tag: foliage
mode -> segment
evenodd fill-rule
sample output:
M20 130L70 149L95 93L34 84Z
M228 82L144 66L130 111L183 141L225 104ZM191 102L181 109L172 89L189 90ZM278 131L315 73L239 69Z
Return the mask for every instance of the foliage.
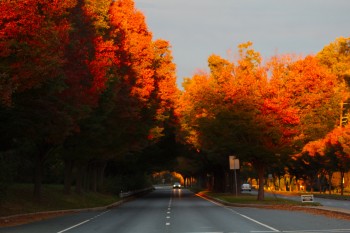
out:
M43 189L43 193L44 193L42 202L39 204L32 201L33 199L31 193L31 186L27 184L17 184L10 187L8 191L8 196L4 198L6 199L0 210L0 217L7 216L28 213L40 212L45 211L62 210L66 210L88 208L98 207L105 206L112 204L120 200L118 195L114 195L106 193L97 193L87 192L82 195L75 194L69 195L63 195L62 188L60 185L44 185Z
M173 113L174 100L178 92L175 82L175 66L172 61L171 46L167 41L159 40L153 41L151 33L148 29L142 13L136 9L132 0L105 1L87 0L69 0L49 2L40 0L18 1L5 0L0 2L0 10L7 13L0 16L0 88L1 138L6 145L1 145L1 152L28 150L28 158L35 171L35 195L40 198L41 186L45 171L51 172L55 169L64 169L65 191L69 192L71 185L75 183L78 190L84 189L97 191L103 184L103 179L107 163L128 157L132 161L147 161L147 156L153 155L143 152L146 148L161 142L165 138L171 138L175 117ZM17 181L26 179L22 177Z
M227 156L234 154L244 163L254 167L262 185L265 171L283 172L283 163L300 172L296 167L302 164L306 167L314 162L312 156L322 158L309 175L314 175L325 170L329 173L338 170L347 171L349 148L349 128L334 129L339 123L339 115L346 114L338 105L349 98L349 38L339 38L327 46L315 56L297 58L289 56L275 56L264 63L259 53L252 48L252 41L238 45L237 60L231 61L214 54L208 58L209 73L199 72L184 81L182 93L176 88L176 67L174 63L170 43L162 39L154 40L145 20L143 13L136 9L133 0L69 0L55 1L33 0L2 0L0 7L0 33L0 156L11 154L20 161L3 170L9 174L22 167L13 181L35 180L35 195L40 196L42 180L64 181L66 193L70 193L70 188L74 183L78 192L85 190L102 191L105 178L124 185L127 176L134 173L139 186L146 182L145 177L154 170L177 168L186 176L215 176L220 181L228 171ZM291 155L301 153L302 160L290 161ZM120 165L133 166L137 170L125 169ZM64 175L60 178L52 178L53 171L58 171L57 176ZM50 172L52 176L45 178L45 172Z
M349 66L350 60L350 38L339 37L333 42L326 46L317 54L317 58L319 59L321 63L330 69L333 74L337 75L340 81L346 82L349 88L350 70Z
M263 180L264 172L267 166L271 167L271 164L278 164L278 160L299 151L305 143L322 137L332 130L339 117L338 104L341 99L341 95L337 77L321 65L315 57L309 56L295 61L290 57L274 57L264 66L261 62L260 54L251 48L253 43L249 42L238 46L239 52L239 59L235 64L214 54L208 58L210 74L199 73L184 81L184 91L179 100L178 112L181 126L179 133L180 138L195 148L207 154L211 163L220 165L223 169L227 168L227 155L234 154L244 162L249 162L258 170L259 180Z

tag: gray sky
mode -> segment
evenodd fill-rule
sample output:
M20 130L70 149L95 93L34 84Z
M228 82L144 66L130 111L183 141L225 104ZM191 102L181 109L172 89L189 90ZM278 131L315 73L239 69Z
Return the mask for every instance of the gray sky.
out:
M254 43L253 47L266 59L276 54L290 53L300 55L315 54L328 44L341 36L350 37L350 0L214 0L135 0L136 8L142 11L145 15L147 24L155 39L161 38L170 41L175 62L177 66L178 86L180 87L184 77L190 77L198 70L207 70L207 58L214 53L232 60L228 54L228 50L236 53L238 44L250 41Z

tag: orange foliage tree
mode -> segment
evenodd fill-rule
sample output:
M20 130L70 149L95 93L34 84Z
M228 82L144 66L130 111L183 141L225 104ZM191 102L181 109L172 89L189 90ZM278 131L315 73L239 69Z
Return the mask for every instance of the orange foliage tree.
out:
M304 96L308 97L307 101L311 100L314 104L301 100L300 103L307 103L309 106L301 108L307 110L303 113L305 123L302 129L303 134L298 138L305 142L300 144L301 146L308 142L304 147L302 153L297 156L300 161L301 156L305 159L321 159L326 161L322 164L320 169L327 169L329 184L334 171L340 171L342 177L347 169L346 154L344 150L347 144L343 142L347 131L348 125L344 128L338 127L346 123L347 111L348 106L342 102L348 102L349 94L349 68L347 65L349 62L349 38L340 37L333 42L326 46L317 54L316 58L309 60L309 66L303 65L308 71L307 73L310 78L316 78L321 81L312 88L306 88L309 94ZM328 96L328 101L321 106L317 101L318 96ZM329 89L330 86L335 87L333 90ZM310 124L309 118L312 122L317 124ZM343 188L341 183L341 192L343 192ZM337 94L332 96L332 91ZM331 83L338 83L335 86ZM319 64L324 67L319 68ZM335 119L340 117L340 121ZM321 79L317 77L326 77Z
M312 158L318 157L323 159L325 163L322 165L323 169L326 169L328 173L329 185L330 186L329 190L331 193L331 188L332 184L330 183L332 179L332 174L336 171L340 172L340 180L339 184L342 196L344 191L343 180L345 172L350 171L350 125L347 125L343 127L336 127L323 138L316 141L312 141L305 145L301 154L300 154L295 157L300 158L300 155L306 154Z
M182 125L186 140L201 150L213 155L214 161L221 161L222 166L227 163L227 156L233 153L244 161L253 163L259 173L259 177L264 183L264 170L273 157L285 144L294 132L287 129L291 125L298 124L299 119L287 100L284 100L282 96L277 97L273 85L269 83L266 71L261 65L260 55L251 48L252 44L248 42L239 46L240 59L237 65L215 55L208 58L211 74L198 74L184 83L185 91L181 97L179 110L182 118ZM260 189L259 199L263 199L263 189Z
M321 138L335 125L337 113L335 107L339 100L336 77L320 66L317 60L310 56L297 61L286 58L273 58L266 67L262 66L260 55L251 48L252 44L248 42L239 46L239 59L236 64L223 59L216 55L212 55L209 59L210 74L197 74L191 79L184 82L184 92L180 98L178 111L181 116L182 131L178 134L198 149L213 155L216 161L226 164L228 154L234 154L244 161L252 163L259 174L260 187L258 199L263 200L264 175L266 170L277 158L277 154L289 155L296 149L314 138Z

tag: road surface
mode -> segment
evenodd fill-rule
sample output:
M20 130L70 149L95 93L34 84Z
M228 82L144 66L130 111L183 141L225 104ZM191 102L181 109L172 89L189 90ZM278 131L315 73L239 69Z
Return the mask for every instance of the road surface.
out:
M0 228L0 233L90 233L94 232L103 233L234 233L245 232L250 233L291 232L308 232L312 233L319 232L350 232L350 221L329 218L324 216L308 214L303 212L252 208L227 207L199 197L185 189L177 190L162 188L164 189L157 189L153 192L147 195L123 204L116 208L104 211L94 211L68 215L25 225L7 228Z

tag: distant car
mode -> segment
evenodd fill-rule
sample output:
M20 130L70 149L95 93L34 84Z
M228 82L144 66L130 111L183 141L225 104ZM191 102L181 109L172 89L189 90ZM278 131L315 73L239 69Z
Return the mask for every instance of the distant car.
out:
M181 184L179 182L175 182L173 185L173 189L180 189L181 188Z
M251 185L249 183L245 183L241 185L241 191L251 191Z

